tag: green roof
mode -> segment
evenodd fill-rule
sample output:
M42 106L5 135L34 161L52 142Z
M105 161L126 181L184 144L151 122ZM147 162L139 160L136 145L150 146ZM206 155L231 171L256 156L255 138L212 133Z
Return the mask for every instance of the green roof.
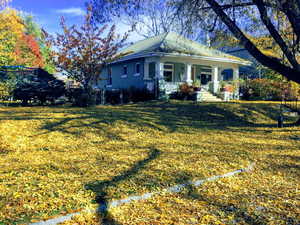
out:
M127 57L128 56L139 54L154 53L161 53L180 54L184 54L194 56L200 56L217 58L226 60L232 60L239 61L243 64L249 62L245 60L222 52L206 46L194 41L185 38L173 32L169 32L143 40L139 41L128 47L122 50L120 53L128 53Z

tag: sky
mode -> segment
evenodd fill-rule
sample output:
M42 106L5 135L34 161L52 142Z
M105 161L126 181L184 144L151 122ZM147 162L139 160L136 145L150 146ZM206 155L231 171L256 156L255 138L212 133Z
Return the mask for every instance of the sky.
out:
M62 32L59 24L62 16L66 19L67 24L71 25L76 24L78 25L81 24L84 18L85 10L85 4L86 0L13 0L10 4L11 7L31 14L34 16L36 22L48 32L48 33L53 34L57 32ZM121 34L127 31L130 28L121 23L116 23L118 32ZM133 34L129 37L128 42L136 41L141 39L141 37L136 35L137 34Z

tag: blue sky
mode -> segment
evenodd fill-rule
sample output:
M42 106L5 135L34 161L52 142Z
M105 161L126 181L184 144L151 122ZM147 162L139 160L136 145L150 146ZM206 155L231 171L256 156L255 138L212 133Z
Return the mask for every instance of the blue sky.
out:
M60 27L59 25L61 16L64 16L68 24L72 25L75 24L81 24L83 20L83 16L85 12L85 8L84 3L85 5L86 0L13 0L10 6L16 9L32 14L35 18L36 22L40 24L47 32L52 34L56 32L60 32ZM116 24L120 33L125 32L129 29L124 25L119 23L120 24ZM135 41L141 38L135 35L131 35L128 41Z
M59 32L60 28L59 24L61 16L64 16L69 24L78 24L82 22L85 10L84 6L85 0L13 0L10 5L14 8L32 14L35 18L36 22L37 22L46 30L50 33Z

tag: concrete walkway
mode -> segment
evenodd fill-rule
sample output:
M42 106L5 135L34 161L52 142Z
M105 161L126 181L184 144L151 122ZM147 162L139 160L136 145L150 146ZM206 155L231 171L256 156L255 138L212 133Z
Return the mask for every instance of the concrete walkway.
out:
M146 193L142 195L131 196L127 198L110 202L108 205L102 205L98 208L99 209L92 212L93 213L103 213L108 212L110 208L114 208L120 206L120 205L129 203L133 201L136 201L148 199L155 195L158 195L162 193L177 193L181 191L186 187L192 185L196 187L201 185L207 182L214 181L219 179L233 176L240 173L247 172L253 170L255 164L251 163L248 167L233 171L226 173L227 174L213 176L205 179L195 181L191 181L187 183L183 184L176 185L169 188L163 189L162 191L158 192ZM89 211L81 211L83 212L74 213L63 216L57 218L30 224L31 225L55 225L62 222L69 220L74 216L86 212L91 212Z

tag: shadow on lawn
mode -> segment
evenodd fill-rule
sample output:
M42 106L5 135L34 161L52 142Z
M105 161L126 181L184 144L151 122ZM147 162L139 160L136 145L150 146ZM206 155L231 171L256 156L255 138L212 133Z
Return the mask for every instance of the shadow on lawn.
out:
M133 176L137 174L140 170L144 169L147 164L152 161L158 158L160 154L161 154L159 150L154 148L151 148L147 158L144 159L134 164L130 169L125 171L109 180L103 181L95 181L85 185L86 190L92 190L96 195L96 201L99 205L98 211L100 214L99 219L102 225L103 224L115 225L119 224L118 222L114 220L112 216L109 214L108 210L109 204L108 206L110 196L107 195L106 189L111 186L115 186L119 184L118 183L129 179Z
M215 197L213 199L209 197L203 195L199 192L195 186L191 185L187 185L185 192L180 193L180 196L186 199L191 200L197 200L206 202L208 205L213 207L212 212L214 214L216 213L216 209L222 212L219 214L227 216L225 217L233 216L232 224L241 224L260 225L264 225L268 224L268 218L265 218L264 209L272 213L271 209L265 208L258 205L256 207L257 213L255 213L248 211L247 207L241 207L237 204L229 204L225 202L220 198ZM299 219L291 217L287 214L280 214L283 221L287 222L287 224L299 224ZM236 199L244 198L248 200L257 198L257 196L249 195L242 195L244 196L238 195ZM270 194L269 198L274 199L274 197ZM286 167L296 167L294 165L290 165ZM300 169L298 165L296 168ZM234 191L232 194L235 195ZM268 197L267 195L264 197Z
M225 130L231 127L249 127L246 129L250 132L252 127L275 127L276 124L264 124L256 122L257 117L260 115L271 120L276 121L278 116L279 108L273 105L263 104L248 104L226 103L205 103L197 104L189 102L148 102L130 105L88 108L67 108L59 107L54 109L52 113L63 113L63 116L51 117L52 111L47 112L42 112L36 108L31 111L0 112L0 120L43 120L44 124L41 128L43 134L55 131L78 135L80 132L80 128L91 127L106 132L108 130L103 128L103 125L110 125L120 121L126 122L133 126L141 128L146 127L161 131L171 132L180 131L187 132L188 128L201 129L214 129Z
M215 199L211 199L205 196L200 194L194 186L190 185L188 186L187 187L187 192L181 194L181 196L189 200L196 200L203 201L207 203L207 205L211 206L215 208L212 212L213 214L216 213L215 209L216 209L226 216L233 216L232 224L241 224L239 223L245 224L243 223L254 225L264 225L268 223L261 218L260 218L253 216L248 213L246 208L240 208L233 204L227 204L216 198Z

